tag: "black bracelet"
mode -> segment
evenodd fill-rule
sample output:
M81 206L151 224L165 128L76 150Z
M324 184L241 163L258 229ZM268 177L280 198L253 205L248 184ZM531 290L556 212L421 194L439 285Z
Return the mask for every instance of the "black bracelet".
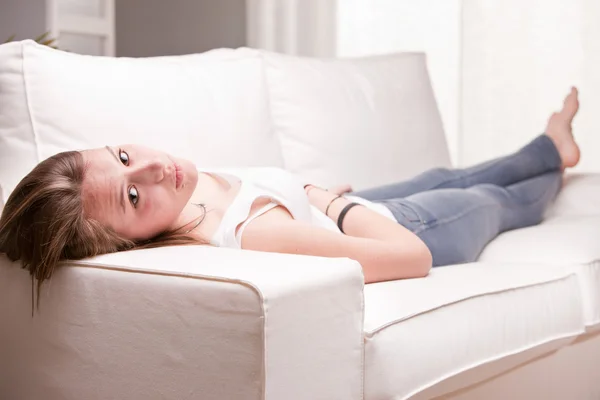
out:
M328 212L330 207L333 203L334 202L343 197L340 195L338 195L330 201L325 210L325 215L328 216Z
M358 206L361 204L357 203L353 203L350 203L343 208L338 217L337 225L339 229L342 233L345 233L342 226L343 225L343 221L346 215L349 211L351 209L356 206Z

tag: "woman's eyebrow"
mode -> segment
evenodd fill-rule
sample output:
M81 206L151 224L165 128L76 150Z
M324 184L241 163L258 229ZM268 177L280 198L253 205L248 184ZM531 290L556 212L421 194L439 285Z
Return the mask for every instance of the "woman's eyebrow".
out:
M120 163L120 161L118 157L112 149L107 145L105 147L110 154Z

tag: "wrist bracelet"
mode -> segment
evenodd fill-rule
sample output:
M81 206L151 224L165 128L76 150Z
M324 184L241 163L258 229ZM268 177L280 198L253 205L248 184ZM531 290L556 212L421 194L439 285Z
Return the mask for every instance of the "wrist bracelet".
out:
M340 231L345 234L345 233L342 226L343 226L343 221L346 215L349 211L351 209L356 206L357 206L361 205L358 203L354 203L354 202L345 206L340 213L338 217L337 225Z
M328 212L330 207L333 203L334 202L343 197L340 195L338 195L332 199L327 206L325 210L325 215L328 216Z

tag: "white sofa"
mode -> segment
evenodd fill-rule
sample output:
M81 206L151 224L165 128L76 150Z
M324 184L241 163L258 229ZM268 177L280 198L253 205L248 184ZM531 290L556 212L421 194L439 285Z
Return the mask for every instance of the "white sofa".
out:
M600 399L600 338L594 331L600 323L600 175L570 175L546 222L539 226L507 233L490 244L476 263L434 269L428 278L364 285L360 266L356 261L242 251L197 246L126 252L66 263L42 290L39 313L31 315L31 280L27 272L0 255L0 399L161 399L372 400L416 398L483 399ZM0 182L5 200L18 181L39 161L59 151L131 142L147 143L190 158L200 166L276 166L289 169L308 181L324 185L351 183L358 189L404 179L428 168L451 166L423 54L401 54L352 60L320 60L296 58L247 49L217 50L199 55L145 59L110 59L63 53L25 41L0 46Z

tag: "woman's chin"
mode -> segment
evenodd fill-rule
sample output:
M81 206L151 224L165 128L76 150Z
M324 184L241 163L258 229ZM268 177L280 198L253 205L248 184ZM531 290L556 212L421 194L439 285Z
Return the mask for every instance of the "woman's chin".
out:
M183 170L185 175L184 177L184 181L182 189L189 192L190 194L195 190L198 178L198 172L194 164L188 161L184 166Z
M193 171L197 172L197 168L194 162L190 161L191 160L179 158L177 161L182 167L186 173L192 173Z

